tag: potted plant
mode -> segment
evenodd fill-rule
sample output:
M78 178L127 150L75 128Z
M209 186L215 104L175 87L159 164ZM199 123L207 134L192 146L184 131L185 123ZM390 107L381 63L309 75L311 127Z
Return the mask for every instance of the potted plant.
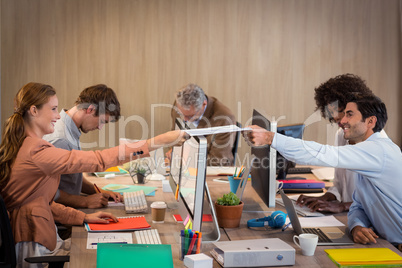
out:
M134 183L143 184L145 183L145 180L147 173L150 173L150 171L149 167L146 162L142 162L140 161L135 163L131 166L129 171Z
M232 192L224 195L215 202L215 207L218 223L220 227L225 228L235 228L239 227L244 203L240 201L240 199Z

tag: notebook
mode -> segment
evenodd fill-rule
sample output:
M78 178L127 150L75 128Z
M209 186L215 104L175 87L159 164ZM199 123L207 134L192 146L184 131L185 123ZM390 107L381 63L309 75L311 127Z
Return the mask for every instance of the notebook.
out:
M97 249L97 261L96 268L124 267L165 268L173 268L173 262L171 245L157 244L121 244L99 243Z
M282 189L320 189L325 188L325 183L323 182L318 181L314 180L277 180L284 183L283 184Z
M131 216L129 217L118 217L119 222L114 222L110 219L108 224L96 223L85 223L85 228L90 232L97 232L120 231L130 231L148 229L151 227L146 220L144 216Z
M343 249L326 249L325 251L330 259L339 267L361 267L365 266L374 267L402 267L402 257L388 248L345 248Z
M298 235L302 233L316 233L319 237L318 245L350 245L354 244L347 234L337 227L330 227L308 228L302 228L292 201L282 190L279 190L288 215L291 223L294 230Z

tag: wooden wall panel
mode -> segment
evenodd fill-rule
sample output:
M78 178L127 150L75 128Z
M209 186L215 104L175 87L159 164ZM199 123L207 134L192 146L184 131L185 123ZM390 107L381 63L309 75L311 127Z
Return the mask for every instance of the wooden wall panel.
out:
M253 107L270 116L281 118L280 124L304 122L308 125L305 134L306 139L332 143L334 129L314 112L313 89L328 78L347 72L358 74L365 79L374 92L383 99L389 109L389 121L385 130L396 143L401 144L402 118L401 98L401 25L400 0L362 0L304 0L247 0L117 0L1 0L1 124L12 112L12 100L19 87L30 81L49 83L58 91L60 107L69 108L83 88L98 83L105 83L115 90L121 101L123 117L118 123L107 126L104 130L83 135L82 139L86 147L103 148L116 144L119 137L144 138L167 131L170 127L169 106L174 101L173 93L183 85L192 82L199 84L207 93L220 99L230 107L243 124L248 124ZM250 150L242 141L240 151L242 155Z

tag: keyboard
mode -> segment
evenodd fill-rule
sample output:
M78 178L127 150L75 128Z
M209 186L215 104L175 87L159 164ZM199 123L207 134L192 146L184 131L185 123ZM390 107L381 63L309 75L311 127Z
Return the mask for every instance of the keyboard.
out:
M328 238L326 234L322 232L322 230L318 228L302 228L303 233L305 233L316 234L318 237L318 242L332 242L332 240Z
M312 173L312 169L309 167L293 167L295 168L290 168L287 170L287 174L305 174Z
M306 206L299 207L301 206L297 205L295 200L292 200L293 204L297 214L304 217L320 217L325 215L321 213L316 211L312 212L311 209ZM276 198L276 202L282 206L284 206L283 201L281 198Z
M123 192L123 194L125 209L126 213L132 213L147 212L148 208L147 202L146 201L145 194L143 190L139 190L141 191L129 192Z
M137 243L138 244L162 244L160 238L159 234L157 229L147 229L149 230L134 231Z

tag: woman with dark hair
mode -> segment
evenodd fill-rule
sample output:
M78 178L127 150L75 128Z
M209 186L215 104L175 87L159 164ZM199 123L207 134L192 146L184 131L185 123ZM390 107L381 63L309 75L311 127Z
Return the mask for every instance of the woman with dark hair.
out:
M51 86L38 83L28 83L19 90L15 98L15 112L6 122L0 148L0 193L4 199L8 210L16 244L17 262L17 267L30 267L23 259L30 256L65 254L66 247L64 241L58 237L54 221L70 225L81 225L85 222L108 223L107 217L117 221L116 217L109 213L99 212L89 214L52 202L58 187L61 174L81 172L92 172L103 171L109 167L121 164L130 160L130 156L136 158L148 156L150 151L166 145L171 146L183 141L183 131L171 131L148 140L122 145L100 151L70 151L57 148L41 138L54 131L54 124L60 117L58 110L58 101L55 90Z

